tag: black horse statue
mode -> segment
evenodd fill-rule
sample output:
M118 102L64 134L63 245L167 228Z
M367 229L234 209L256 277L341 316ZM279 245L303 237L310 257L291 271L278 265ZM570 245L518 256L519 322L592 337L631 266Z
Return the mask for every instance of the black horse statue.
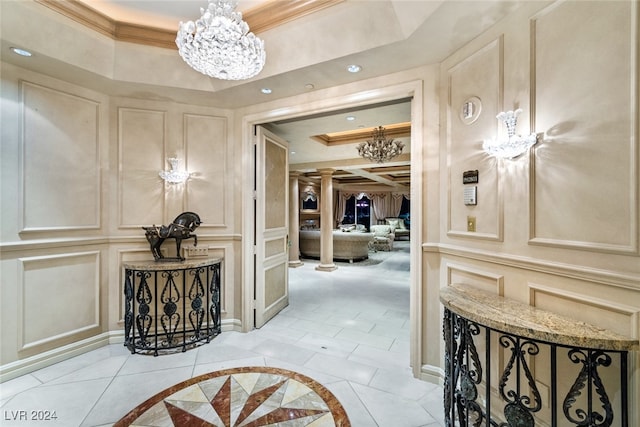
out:
M141 227L145 230L145 234L150 246L151 251L156 261L164 260L169 261L178 260L183 261L185 257L182 257L180 252L182 240L194 238L194 246L197 246L197 236L193 232L201 223L200 217L196 213L190 212L183 212L175 218L175 219L170 225L156 227L155 223L152 227ZM176 258L165 258L161 252L160 247L167 238L174 238L176 242L177 255Z

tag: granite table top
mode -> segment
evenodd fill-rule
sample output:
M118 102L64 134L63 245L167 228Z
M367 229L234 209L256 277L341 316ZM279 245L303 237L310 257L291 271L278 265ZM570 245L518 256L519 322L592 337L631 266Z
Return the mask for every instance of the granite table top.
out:
M124 262L122 265L125 269L145 271L168 271L190 269L212 265L221 262L223 258L204 258L200 259L189 259L182 261L165 261L145 260Z
M503 297L462 284L452 284L440 289L440 302L449 310L464 318L493 329L515 335L540 341L575 347L613 351L636 351L640 349L638 339L631 338L602 328L548 311L540 309L524 303Z

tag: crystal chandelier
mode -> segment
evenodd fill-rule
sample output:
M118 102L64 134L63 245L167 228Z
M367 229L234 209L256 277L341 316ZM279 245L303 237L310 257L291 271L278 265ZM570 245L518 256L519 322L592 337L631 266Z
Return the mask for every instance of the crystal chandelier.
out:
M261 71L264 65L266 56L263 41L250 32L248 24L242 20L242 13L235 10L237 5L236 0L210 0L207 10L201 8L201 17L195 21L180 22L176 40L180 56L184 59L187 64L196 70L208 76L225 80L241 80L253 77Z
M178 170L180 162L178 158L168 158L167 160L171 166L171 170L167 171L164 170L159 172L159 176L164 180L169 183L173 184L177 184L184 183L190 176L190 172L183 170Z
M515 130L517 122L517 116L522 112L522 108L514 111L501 112L495 117L499 120L503 121L507 129L508 139L498 139L484 140L483 144L483 148L486 153L492 156L499 158L512 159L519 156L524 153L537 142L537 135L533 133L527 136L516 135Z
M381 126L373 129L372 139L359 144L357 148L359 155L366 159L380 163L388 161L402 153L402 151L404 144L393 139L387 140L385 136L385 129Z

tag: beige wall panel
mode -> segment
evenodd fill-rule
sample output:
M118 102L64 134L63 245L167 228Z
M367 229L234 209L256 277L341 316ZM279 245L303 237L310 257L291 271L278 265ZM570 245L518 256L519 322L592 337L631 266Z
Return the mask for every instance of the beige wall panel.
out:
M287 169L287 151L277 144L268 142L265 146L266 156L270 163L269 168L266 172L265 183L265 196L266 209L269 213L266 218L265 228L270 229L283 227L287 224L288 206L286 203L288 190L288 174L284 174Z
M446 262L447 284L457 283L461 283L489 292L502 296L504 295L504 277L503 275L491 273L472 266Z
M265 259L273 256L280 255L286 251L287 242L283 239L278 239L274 240L265 241Z
M192 174L187 185L187 203L188 209L197 213L205 226L225 227L227 222L226 213L227 209L229 185L226 168L227 160L227 118L203 115L184 114L184 136L187 162L185 166Z
M100 259L99 252L85 252L60 255L20 258L19 267L22 273L19 277L18 314L19 341L18 350L25 350L80 333L99 326L99 271Z
M532 21L532 78L535 131L545 133L544 140L537 145L532 178L532 243L574 246L593 250L637 252L638 202L638 154L636 105L638 31L636 26L637 2L561 2L546 9Z
M22 82L22 107L23 165L22 182L23 194L22 213L23 231L61 229L100 228L100 195L99 114L100 104L96 101L28 82Z
M449 98L449 107L447 121L448 131L447 148L449 155L449 173L448 234L453 236L502 240L502 207L499 171L494 161L486 156L482 150L482 139L495 136L497 128L496 114L502 110L502 38L498 38L466 58L448 70ZM477 185L477 206L468 206L463 203L463 188ZM479 183L463 185L462 180L463 172L469 170L479 170ZM475 104L476 112L472 118L465 118L463 114L463 105L472 98L476 99ZM476 216L476 232L467 232L467 216Z
M162 111L158 111L128 108L118 108L119 179L119 228L136 228L144 225L163 224L164 206L164 185L158 174L160 170L165 169L164 148L165 139L166 113Z
M610 300L593 297L587 294L578 294L561 289L557 289L530 283L529 287L530 293L530 305L546 310L558 313L613 331L626 336L637 337L638 320L640 316L640 303L635 307Z
M265 270L265 289L267 293L265 295L265 307L268 308L275 303L285 297L287 292L286 285L282 278L286 273L287 265L285 264L277 264L275 267Z

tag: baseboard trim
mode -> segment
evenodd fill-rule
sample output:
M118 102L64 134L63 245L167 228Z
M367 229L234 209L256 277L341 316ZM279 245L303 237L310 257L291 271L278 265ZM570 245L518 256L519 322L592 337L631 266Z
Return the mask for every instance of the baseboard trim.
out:
M424 381L442 386L444 385L444 370L437 366L429 365L422 365L420 369L420 379Z
M73 343L20 360L0 366L0 383L13 379L68 359L102 347L110 344L113 335L114 342L123 341L123 333L119 331L114 332L107 332ZM117 338L119 334L122 338Z
M111 344L124 344L124 330L117 330L104 333L73 343L20 360L0 366L0 383L19 377L68 359ZM229 332L231 331L242 332L242 325L240 319L226 319L221 321L221 328L222 332Z

